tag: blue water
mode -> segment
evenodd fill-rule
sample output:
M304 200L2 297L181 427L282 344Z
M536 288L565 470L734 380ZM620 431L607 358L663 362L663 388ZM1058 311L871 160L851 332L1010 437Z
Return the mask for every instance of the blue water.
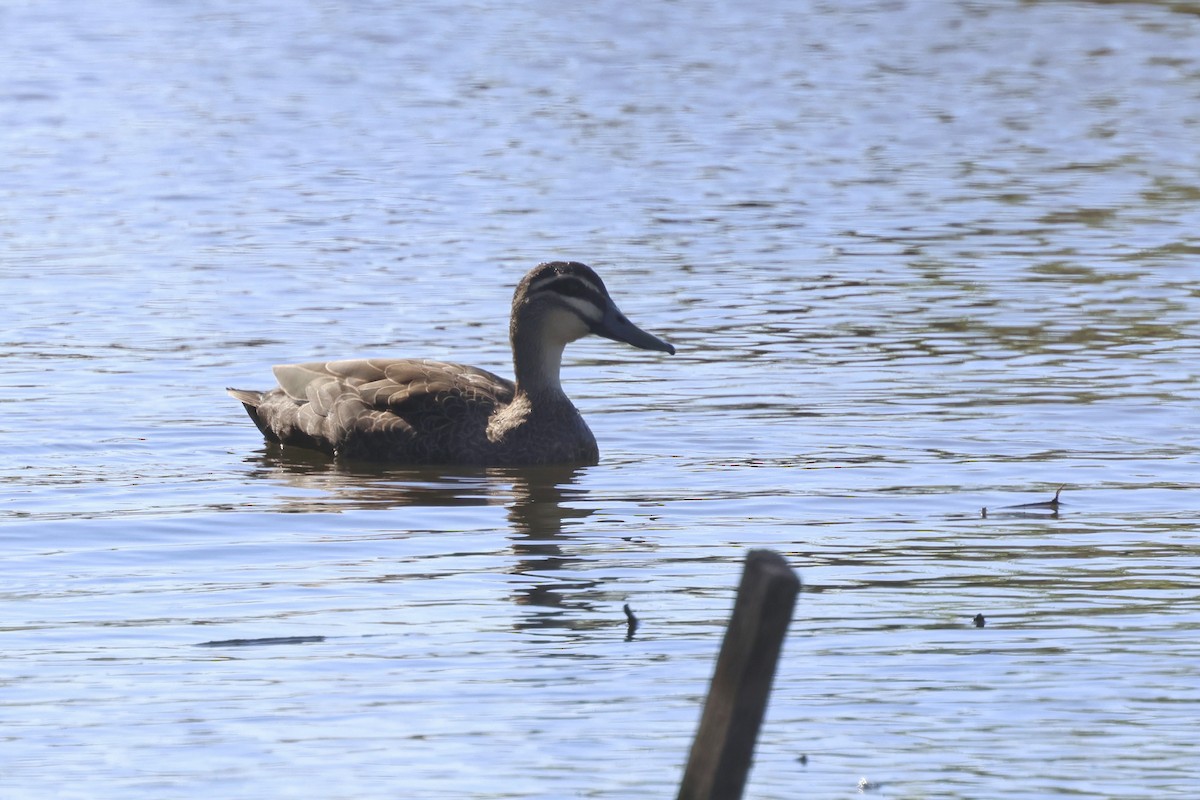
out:
M1200 18L1191 4L1032 2L625 4L170 3L133 1L0 6L0 291L7 299L0 335L0 787L4 798L634 798L674 796L747 548L781 551L804 580L746 797L1191 797L1200 778L1194 730L1200 697L1199 454ZM534 263L559 257L594 265L629 318L678 346L674 358L591 338L569 347L562 379L601 442L598 467L528 472L367 469L268 447L223 387L268 388L271 364L376 354L445 358L508 373L507 316L513 285ZM1059 511L1005 507L1048 500L1063 485ZM642 622L627 642L624 603Z

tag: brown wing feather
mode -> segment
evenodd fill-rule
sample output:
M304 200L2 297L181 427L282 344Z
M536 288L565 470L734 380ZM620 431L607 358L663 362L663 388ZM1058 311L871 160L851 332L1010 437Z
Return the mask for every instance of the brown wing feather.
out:
M478 368L445 362L402 359L363 359L278 366L273 369L281 388L264 394L256 406L244 401L253 395L245 392L236 394L265 435L279 442L355 457L413 462L468 461L482 458L488 444L486 433L488 419L497 408L511 402L515 392L512 382Z

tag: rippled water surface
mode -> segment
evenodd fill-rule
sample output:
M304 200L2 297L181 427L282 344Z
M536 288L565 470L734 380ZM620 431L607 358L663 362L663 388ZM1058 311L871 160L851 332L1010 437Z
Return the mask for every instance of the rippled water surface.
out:
M1200 235L1200 5L1184 2L353 3L116 1L0 5L0 289L7 300L0 329L0 794L7 798L672 798L747 548L781 551L804 579L747 797L1192 797L1200 780L1195 718L1200 714ZM595 265L630 318L679 347L674 358L591 338L568 348L563 380L602 444L596 468L489 472L371 469L268 448L223 387L267 388L273 363L375 354L441 357L508 373L507 312L513 286L528 267L558 257ZM1063 485L1060 509L1005 507L1048 500ZM627 642L623 603L642 620Z

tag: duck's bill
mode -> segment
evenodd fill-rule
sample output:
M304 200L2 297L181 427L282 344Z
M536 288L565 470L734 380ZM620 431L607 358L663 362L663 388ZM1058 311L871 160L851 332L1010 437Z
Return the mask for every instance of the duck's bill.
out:
M596 334L615 341L623 342L638 348L675 354L675 349L672 345L641 329L629 321L614 304L609 303L603 318L593 330Z

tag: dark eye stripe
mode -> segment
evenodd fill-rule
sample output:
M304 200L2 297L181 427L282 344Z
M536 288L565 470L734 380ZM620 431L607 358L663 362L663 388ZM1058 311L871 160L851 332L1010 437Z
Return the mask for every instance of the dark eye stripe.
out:
M545 289L566 296L586 300L601 309L605 306L604 297L596 289L577 278L570 276L566 276L547 285Z
M568 275L559 275L534 283L530 289L530 294L554 293L563 296L581 299L603 310L607 304L605 295L587 282L577 277Z

